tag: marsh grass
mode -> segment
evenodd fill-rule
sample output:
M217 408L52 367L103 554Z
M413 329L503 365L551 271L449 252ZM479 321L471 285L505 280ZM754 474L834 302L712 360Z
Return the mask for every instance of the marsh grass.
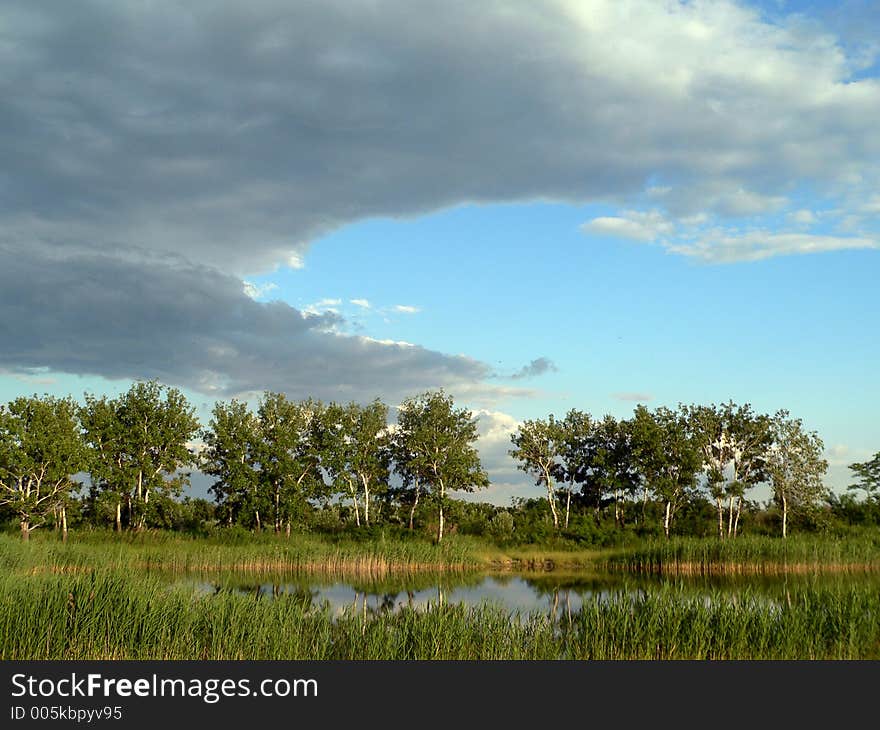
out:
M880 531L857 532L841 540L832 536L793 536L785 539L761 536L742 536L724 541L713 538L675 538L671 540L652 540L638 547L607 554L601 562L604 567L646 573L677 574L742 574L749 575L840 571L845 572L874 571L880 569Z
M471 545L453 540L438 546L425 541L388 539L381 536L361 541L332 541L306 534L294 535L290 539L274 536L253 536L247 541L187 537L159 532L150 532L116 535L103 531L79 533L63 543L50 533L33 538L26 544L8 534L0 534L0 562L9 569L25 572L75 573L99 568L188 572L228 571L261 573L307 571L335 574L382 575L397 571L414 572L466 571L476 568L482 560L473 553Z
M169 585L153 575L128 576L103 569L85 574L0 577L0 656L4 659L509 659L863 659L880 657L880 609L876 587L808 584L781 601L747 589L737 594L694 595L676 584L649 590L620 590L587 603L581 610L554 622L546 613L510 614L496 606L435 605L373 615L360 612L355 606L333 616L327 605L313 605L294 595L271 598L228 591L208 595L177 585Z

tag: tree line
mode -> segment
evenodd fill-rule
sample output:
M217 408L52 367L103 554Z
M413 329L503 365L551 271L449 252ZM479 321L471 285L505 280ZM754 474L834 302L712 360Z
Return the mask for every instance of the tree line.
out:
M442 391L426 392L403 401L392 424L388 406L379 399L365 405L290 400L282 393L265 392L254 409L237 400L215 402L208 427L202 427L192 406L179 390L149 381L135 383L119 397L85 395L83 406L68 398L25 396L0 406L0 505L15 514L24 540L41 525L52 524L66 536L69 508L87 506L93 522L112 524L117 531L142 529L155 523L158 513L183 493L193 468L213 477L211 517L222 525L287 534L314 509L343 505L356 527L367 527L376 521L376 512L394 503L412 531L418 511L430 510L437 542L444 538L451 492L472 491L490 486L477 451L477 418ZM737 536L749 490L762 483L769 485L782 513L782 535L787 535L789 514L810 508L828 494L821 480L827 468L821 438L784 410L768 416L731 402L719 405L680 405L677 409L636 407L630 419L600 418L574 408L563 417L524 421L511 436L510 456L545 490L549 518L556 533L568 530L573 511L592 512L596 520L611 510L619 527L635 512L642 523L655 512L667 537L682 506L700 498L714 506L719 538ZM872 460L850 466L870 500L880 498L880 452ZM88 478L88 491L82 500L74 497Z
M216 402L208 428L202 430L193 407L179 390L150 381L138 382L117 398L85 396L85 405L79 407L72 398L21 397L0 408L0 503L15 511L24 540L36 528L53 521L65 535L72 494L80 487L76 475L89 475L89 501L93 512L110 513L116 530L145 528L152 505L179 494L189 483L191 469L197 468L216 479L210 489L217 503L216 513L223 523L290 533L291 525L310 503L344 499L351 501L357 525L370 525L372 505L378 495L407 492L412 495L413 513L422 495L428 495L438 514L437 541L444 537L444 507L450 491L469 491L489 485L476 449L477 420L469 410L455 407L452 398L439 390L405 400L398 408L397 424L388 423L388 406L377 399L368 405L291 401L282 393L265 392L254 412L242 401ZM393 489L391 475L397 475L400 486Z
M787 535L789 512L813 507L828 493L821 480L827 470L823 442L816 432L807 431L802 422L783 409L772 415L754 413L750 404L740 405L730 402L719 405L679 405L678 409L636 407L632 418L619 420L609 415L600 420L574 408L561 421L553 416L524 422L513 436L511 454L518 462L519 468L536 477L536 483L544 487L554 526L568 526L572 496L576 493L597 511L613 504L616 523L623 520L622 508L640 495L643 510L651 497L662 505L663 532L668 538L674 518L681 505L701 491L716 507L718 536L723 539L737 536L747 491L760 484L768 484L782 511L782 536Z

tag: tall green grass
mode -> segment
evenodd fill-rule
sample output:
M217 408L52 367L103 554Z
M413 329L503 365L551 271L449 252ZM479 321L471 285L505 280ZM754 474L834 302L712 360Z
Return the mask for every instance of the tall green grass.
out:
M880 659L880 601L875 588L859 585L828 587L809 585L780 601L746 590L734 595L721 594L697 596L674 585L636 593L624 590L594 598L579 611L555 621L545 614L509 615L498 607L433 606L426 610L407 608L374 616L350 609L335 617L326 606L314 608L296 596L260 597L225 591L212 596L170 585L149 574L132 578L110 570L85 574L0 577L0 658L12 659L480 659Z
M844 539L819 535L796 535L785 539L762 536L740 536L734 539L700 538L681 537L668 540L650 540L639 546L607 555L602 562L604 566L642 572L675 573L702 573L725 572L764 573L818 569L864 570L880 568L880 531L853 532Z
M160 532L126 533L119 535L107 531L81 532L62 543L54 534L36 535L25 544L13 535L0 534L0 563L7 568L20 571L74 572L99 568L193 572L214 570L268 572L313 570L318 571L380 574L397 570L470 570L481 563L470 542L451 539L438 546L423 540L403 540L380 534L361 540L332 540L307 534L295 534L289 539L273 535L248 535L246 540L225 538L222 533L213 538L195 538Z

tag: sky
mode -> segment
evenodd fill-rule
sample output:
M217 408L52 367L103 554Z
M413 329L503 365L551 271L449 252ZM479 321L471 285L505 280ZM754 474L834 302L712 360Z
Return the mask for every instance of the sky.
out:
M880 452L880 358L878 276L880 272L880 5L866 0L817 1L533 0L476 3L451 0L178 2L6 0L0 17L0 403L21 395L117 394L137 379L154 378L184 391L206 421L213 402L238 397L254 403L266 389L325 400L395 403L428 389L442 388L481 419L479 448L493 485L477 497L500 504L541 492L507 455L510 434L521 421L576 409L628 418L634 407L738 401L768 414L785 407L825 440L829 487L842 492L850 482L849 464Z

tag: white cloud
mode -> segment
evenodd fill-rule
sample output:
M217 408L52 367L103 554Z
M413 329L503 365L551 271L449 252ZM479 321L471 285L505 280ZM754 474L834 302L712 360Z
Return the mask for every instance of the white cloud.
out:
M787 215L787 219L793 224L807 226L814 224L818 221L818 216L813 211L806 209L801 209L792 212Z
M289 253L286 259L286 264L288 268L299 270L305 268L305 263L303 258L300 253Z
M359 307L366 309L371 309L371 303L366 299L349 299L350 303Z
M851 464L866 461L872 458L875 452L862 448L853 448L845 444L836 444L825 449L824 457L828 460L830 466L837 467L847 467ZM855 480L851 471L847 474L850 482Z
M583 232L601 235L608 235L642 241L655 241L672 231L673 227L659 211L654 210L646 212L630 210L623 212L620 217L604 216L595 218L581 226Z
M795 232L778 231L756 225L736 227L718 225L718 216L706 214L686 216L677 220L667 218L656 211L641 212L628 210L623 212L621 217L598 217L582 225L581 230L588 234L602 234L619 236L647 243L656 243L669 252L716 264L760 260L782 255L811 254L833 251L880 248L880 234L876 238L862 235L829 235L799 231ZM800 227L818 219L811 211L800 210L788 217ZM761 224L764 220L759 217L751 220ZM842 221L839 228L847 230Z
M306 305L303 309L303 313L314 315L325 313L339 314L339 310L338 307L342 304L342 300L337 298L324 298L313 303Z
M270 292L278 290L278 285L274 283L270 282L263 284L258 284L248 281L243 281L243 290L246 295L252 299L257 300L262 298Z
M359 336L359 339L367 342L371 342L385 345L389 345L409 348L418 346L412 343L405 341L386 339L377 339L367 336Z
M406 305L398 305L393 306L393 311L399 313L410 314L414 314L420 312L421 308L416 306Z
M880 248L876 239L856 237L823 235L803 233L775 233L770 231L730 232L723 231L707 234L698 241L672 244L667 247L669 251L695 258L711 263L729 263L743 261L755 261L782 255L809 254L825 252L858 249L875 249Z

